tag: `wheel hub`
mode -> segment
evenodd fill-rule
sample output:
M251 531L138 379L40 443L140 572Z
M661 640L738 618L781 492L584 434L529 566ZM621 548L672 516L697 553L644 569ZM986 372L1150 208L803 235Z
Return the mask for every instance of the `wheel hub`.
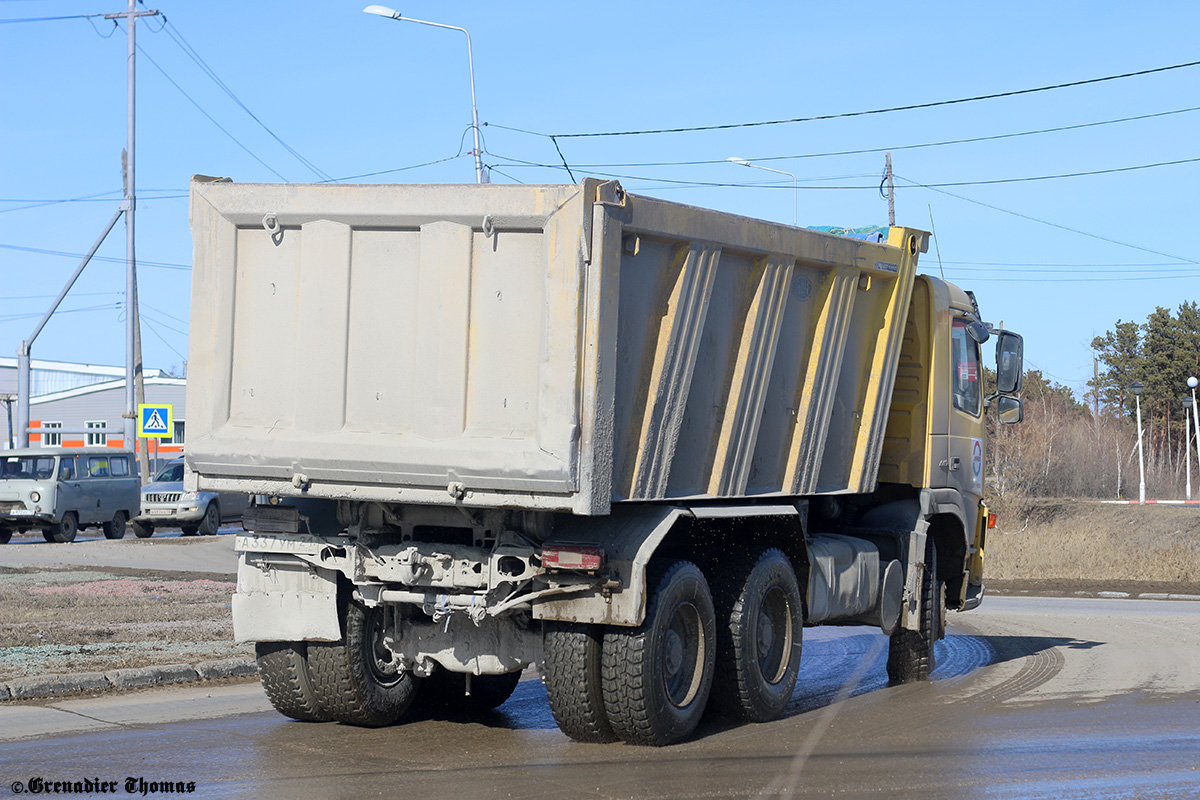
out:
M774 627L771 619L766 613L760 612L758 622L758 654L760 659L766 658L769 654L774 643L775 638Z
M667 632L664 654L665 669L668 676L674 676L679 673L684 659L684 646L682 638L677 631L672 629Z

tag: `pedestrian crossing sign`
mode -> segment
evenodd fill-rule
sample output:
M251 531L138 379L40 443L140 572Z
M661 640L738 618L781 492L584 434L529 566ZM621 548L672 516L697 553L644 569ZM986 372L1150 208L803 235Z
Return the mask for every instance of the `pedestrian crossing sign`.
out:
M172 434L172 408L171 404L159 405L143 404L138 406L138 426L137 437L142 438L170 438Z

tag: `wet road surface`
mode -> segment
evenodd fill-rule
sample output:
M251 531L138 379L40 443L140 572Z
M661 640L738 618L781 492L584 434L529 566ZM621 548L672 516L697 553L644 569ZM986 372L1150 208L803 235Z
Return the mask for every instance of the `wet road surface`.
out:
M886 686L886 638L865 628L807 629L800 681L784 720L738 728L708 721L688 743L662 749L572 743L555 728L540 681L527 679L497 712L471 721L416 716L406 725L376 730L289 721L270 710L257 685L180 689L55 703L52 708L0 706L0 794L38 775L49 780L125 780L195 782L195 796L219 798L446 797L467 798L911 797L916 798L1200 798L1200 603L1093 599L991 598L977 611L954 616L931 683L897 687Z

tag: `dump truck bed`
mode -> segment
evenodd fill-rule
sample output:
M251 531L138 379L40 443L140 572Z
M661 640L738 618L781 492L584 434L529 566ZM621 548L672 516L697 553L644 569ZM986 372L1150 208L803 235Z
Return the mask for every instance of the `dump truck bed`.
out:
M187 461L198 488L284 495L606 513L614 501L864 492L874 485L918 253L926 249L925 233L894 227L884 245L628 194L615 182L572 185L274 185L195 181L190 192L194 255L189 364Z

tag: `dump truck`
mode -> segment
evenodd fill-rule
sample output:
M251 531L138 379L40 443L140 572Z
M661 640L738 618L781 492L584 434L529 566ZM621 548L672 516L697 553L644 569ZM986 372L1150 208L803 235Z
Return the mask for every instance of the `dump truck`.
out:
M980 604L989 513L983 501L987 409L1003 424L1021 421L1022 338L984 324L973 294L915 270L929 235L903 226L886 229L886 242L851 238L630 194L614 181L583 180L579 185L250 185L196 176L189 192L194 248L188 387L187 491L241 492L257 498L243 519L233 617L236 640L255 643L260 679L274 707L293 719L379 726L398 723L416 702L482 714L507 700L527 667L540 671L555 721L575 741L666 745L688 738L705 712L754 723L778 718L795 691L805 626L866 624L890 638L886 670L893 683L928 679L949 610L967 611ZM986 392L980 345L996 338L996 391Z

